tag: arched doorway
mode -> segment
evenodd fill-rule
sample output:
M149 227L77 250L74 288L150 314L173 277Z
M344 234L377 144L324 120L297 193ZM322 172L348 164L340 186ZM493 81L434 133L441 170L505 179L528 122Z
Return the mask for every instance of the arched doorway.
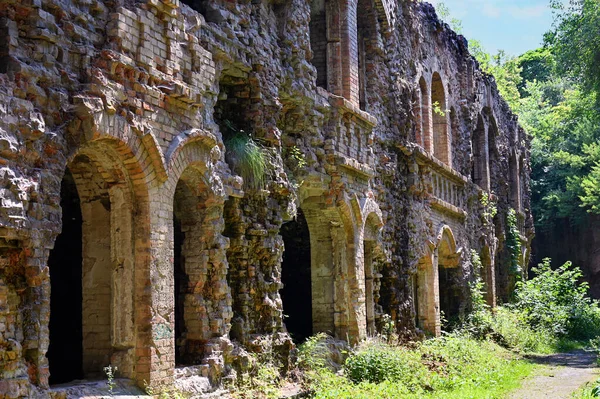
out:
M437 249L439 288L439 298L440 318L445 322L442 322L442 328L447 327L452 327L458 323L462 301L462 288L461 284L462 278L462 273L459 264L459 255L456 250L455 242L452 233L448 228L444 228Z
M48 260L51 284L49 337L50 341L47 355L50 368L50 384L57 384L83 378L82 297L82 219L80 201L76 185L71 173L67 168L61 186L62 230L56 240Z
M211 309L211 278L218 278L210 260L210 246L216 232L209 219L210 207L208 201L209 191L203 180L202 172L193 167L188 167L182 174L175 188L173 203L174 283L175 359L175 365L180 366L200 364L205 356L206 344L213 335L208 313Z
M104 376L103 368L110 364L118 367L120 376L130 378L134 377L134 365L136 361L135 296L135 272L136 262L143 262L145 258L135 258L137 234L133 214L143 216L145 212L135 208L133 183L128 179L128 172L118 153L108 143L94 142L82 148L69 164L61 188L61 203L63 207L63 230L49 256L51 294L50 337L48 356L50 367L50 383L55 384L82 378L98 378Z
M313 334L311 278L311 258L310 235L307 221L302 210L298 209L296 220L285 223L281 228L280 233L284 241L285 250L283 254L282 271L282 279L283 287L280 292L283 304L284 320L287 330L297 344Z

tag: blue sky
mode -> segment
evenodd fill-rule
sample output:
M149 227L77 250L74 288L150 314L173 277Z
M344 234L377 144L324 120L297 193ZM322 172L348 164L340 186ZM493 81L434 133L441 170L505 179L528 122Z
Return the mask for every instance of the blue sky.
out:
M519 55L529 50L539 47L542 42L543 34L552 27L552 12L548 5L549 0L426 0L435 5L442 2L449 8L452 18L461 19L463 28L462 33L467 39L476 39L480 41L488 53L494 54L501 49L506 51L510 55Z

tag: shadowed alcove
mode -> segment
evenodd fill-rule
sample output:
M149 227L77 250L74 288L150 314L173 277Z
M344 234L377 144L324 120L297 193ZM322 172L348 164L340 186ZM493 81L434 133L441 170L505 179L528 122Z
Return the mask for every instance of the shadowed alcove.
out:
M285 247L282 266L282 279L283 287L281 293L283 303L284 321L287 329L296 343L303 341L312 334L312 329L311 272L311 259L310 236L307 222L303 212L299 209L296 219L282 225L280 233L283 238Z
M48 260L51 284L50 313L50 342L47 355L50 367L50 384L57 384L83 378L82 295L82 219L79 196L72 174L67 169L61 185L62 231L57 238Z

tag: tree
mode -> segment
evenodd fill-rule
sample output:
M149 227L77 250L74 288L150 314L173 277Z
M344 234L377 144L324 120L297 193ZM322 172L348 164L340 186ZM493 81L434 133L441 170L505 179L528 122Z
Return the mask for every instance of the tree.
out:
M526 89L526 83L535 81L544 82L550 79L556 67L556 60L551 47L548 46L529 51L518 57L517 62L522 70L520 74L522 79L518 86L521 97L525 97L527 94Z
M571 76L578 79L587 93L593 91L600 93L600 46L600 3L596 0L571 0L566 4L561 0L551 0L551 4L556 13L556 29L553 36L549 36L546 40L553 40L556 51L559 72L563 75ZM595 98L600 101L600 95Z

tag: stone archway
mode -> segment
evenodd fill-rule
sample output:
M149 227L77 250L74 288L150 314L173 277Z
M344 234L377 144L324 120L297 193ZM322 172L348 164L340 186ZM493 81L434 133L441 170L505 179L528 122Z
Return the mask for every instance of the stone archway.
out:
M139 359L136 349L141 343L138 336L140 310L145 304L137 289L135 274L147 268L146 257L134 255L145 250L144 240L147 230L147 193L138 182L130 179L131 173L139 173L137 162L123 162L123 144L110 139L91 142L81 147L67 167L61 190L64 228L49 256L51 296L50 343L48 354L50 366L50 382L54 384L81 378L95 378L103 376L103 368L110 364L119 368L119 374L130 379L136 377L136 363ZM62 352L70 350L73 357L65 356ZM63 290L65 283L69 285L68 293ZM63 322L68 318L70 325ZM134 159L130 152L128 159Z
M440 320L441 319L445 320L447 325L452 325L458 322L462 303L462 289L461 284L463 276L459 263L460 253L457 251L454 236L450 228L446 226L442 228L438 238L438 244L436 250L438 274Z
M381 251L380 244L380 234L383 226L382 213L377 204L371 198L363 202L360 213L364 221L362 233L362 253L357 253L357 263L360 264L360 259L362 254L364 274L364 298L366 318L366 335L373 336L376 332L375 314L376 302L376 288L376 282L380 277L375 269L376 258Z
M229 240L224 235L225 226L224 207L226 196L222 180L215 173L216 165L221 159L221 152L212 134L198 130L186 140L179 143L168 151L169 178L164 196L173 199L163 209L162 221L169 226L169 239L164 241L175 261L164 271L171 301L167 302L167 309L174 340L170 341L174 356L171 366L201 365L211 381L215 381L223 370L218 360L222 352L221 346L230 331L232 301L230 288L227 282ZM214 364L207 360L212 355Z
M285 223L281 228L280 233L283 239L285 249L283 254L282 265L282 281L283 287L280 292L283 306L284 323L288 332L297 343L302 342L313 333L313 312L311 262L311 244L310 233L307 221L302 209L298 209L295 220Z
M428 242L425 246L425 252L418 262L416 274L412 278L413 303L415 318L415 327L436 336L441 334L443 320L458 318L463 304L462 289L463 274L460 265L461 249L457 249L455 240L451 229L447 226L443 226L440 230L435 243Z

